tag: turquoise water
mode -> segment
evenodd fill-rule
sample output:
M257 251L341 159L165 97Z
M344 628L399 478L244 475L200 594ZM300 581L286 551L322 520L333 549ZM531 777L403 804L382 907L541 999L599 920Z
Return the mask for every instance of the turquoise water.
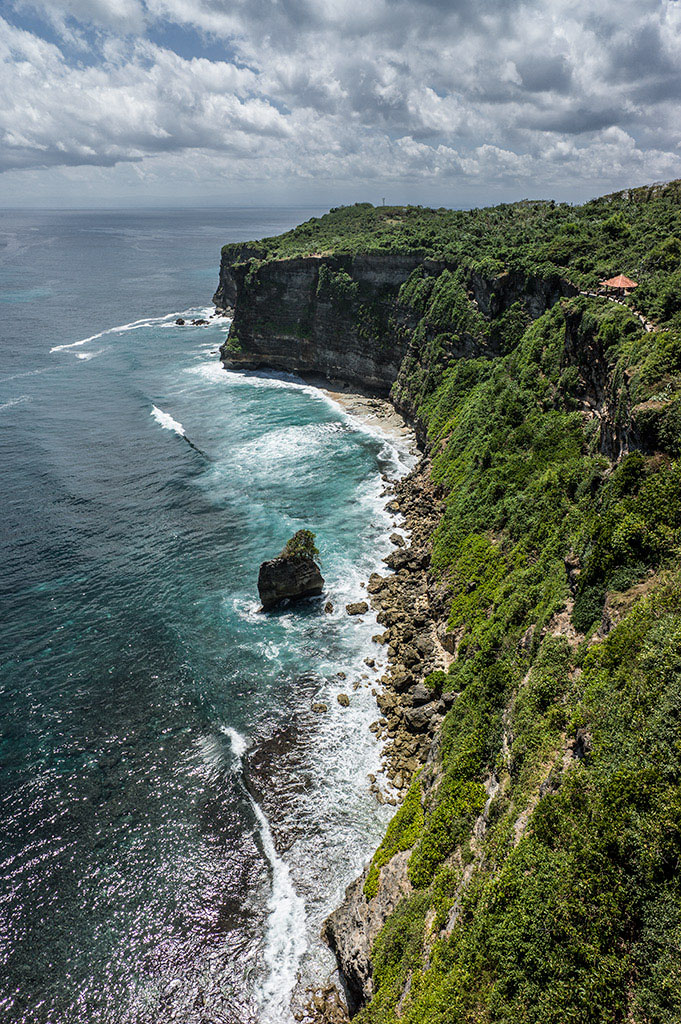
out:
M3 323L0 377L0 456L3 492L0 643L1 673L0 1020L32 1023L288 1021L291 995L333 964L318 940L320 923L366 860L386 821L368 792L367 773L378 768L378 752L366 725L377 715L369 680L365 664L376 622L348 618L342 610L387 552L392 521L383 510L381 473L400 474L409 460L390 441L365 429L320 392L289 379L225 372L216 352L228 324L177 328L173 319L205 313L215 284L221 242L279 232L314 210L0 214L0 298ZM325 598L265 616L257 612L257 567L302 526L315 530L327 586ZM329 703L326 716L310 712L316 699ZM352 705L344 711L334 697L349 691Z

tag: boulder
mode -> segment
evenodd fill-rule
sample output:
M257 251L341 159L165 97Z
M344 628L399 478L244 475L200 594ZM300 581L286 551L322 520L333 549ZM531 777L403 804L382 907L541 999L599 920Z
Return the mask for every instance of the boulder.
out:
M364 601L351 603L346 605L346 611L348 615L360 615L366 613L369 608L368 604Z
M451 691L449 691L442 694L441 695L439 703L442 708L447 712L453 705L458 697L458 693Z
M368 582L367 589L369 594L376 594L387 587L388 583L388 579L381 576L377 573L372 573Z
M261 563L258 580L258 589L261 602L264 610L272 609L285 600L293 600L320 595L324 585L324 580L317 565L312 558L301 556L285 557L281 556Z
M177 318L175 322L176 325L180 326L184 326L186 321L182 318Z
M348 707L350 703L349 696L343 693L337 694L337 700L339 704L343 707Z
M320 595L324 585L324 580L314 559L318 552L314 542L314 534L307 530L299 530L287 543L279 556L261 563L258 580L258 590L264 611L273 608L285 600L292 600Z
M431 723L434 714L436 711L434 704L428 704L412 708L405 711L404 718L405 724L408 730L413 733L421 733L427 731Z
M422 682L414 687L410 694L411 701L414 707L416 706L429 703L433 701L435 695L431 689Z

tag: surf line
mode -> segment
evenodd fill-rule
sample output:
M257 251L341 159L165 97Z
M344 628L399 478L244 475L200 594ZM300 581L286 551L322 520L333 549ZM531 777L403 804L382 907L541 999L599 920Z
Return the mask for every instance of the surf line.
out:
M177 312L155 317L147 317L125 324L106 329L86 338L70 343L65 343L54 346L50 349L50 353L63 351L82 346L107 335L126 332L156 325L164 325L171 326L170 322L179 318L183 319L198 314L198 318L205 319L215 315L209 312L212 307L189 309L183 312Z
M187 435L185 429L182 424L177 421L169 414L165 412L155 405L152 405L151 414L152 418L164 429L172 430L179 436L193 449L209 462L209 458Z
M229 738L233 754L239 765L242 784L251 805L259 827L260 842L271 873L271 891L268 903L268 917L264 956L267 974L256 995L263 1024L280 1024L291 1018L290 1001L296 984L299 965L307 947L305 936L306 916L304 902L295 890L288 865L277 853L268 820L251 791L246 758L247 743L244 737L231 727L222 727L222 732Z

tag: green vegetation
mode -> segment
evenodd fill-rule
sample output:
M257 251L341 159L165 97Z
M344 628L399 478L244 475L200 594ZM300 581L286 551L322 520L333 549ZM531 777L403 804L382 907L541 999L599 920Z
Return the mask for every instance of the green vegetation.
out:
M241 353L242 347L238 337L236 334L230 332L226 344L227 351L233 354Z
M681 708L681 580L672 577L654 596L642 602L605 640L590 650L578 689L566 702L575 718L589 723L590 749L539 802L527 830L515 843L507 809L492 823L485 843L487 858L461 896L460 913L447 931L429 935L429 958L415 949L414 934L423 926L427 905L423 892L403 903L375 943L382 967L376 997L360 1016L361 1021L397 1021L395 996L403 995L407 976L412 981L398 1019L408 1024L493 1021L557 1024L564 1022L656 1021L671 1024L681 1017L681 877L678 870L681 828L681 763L677 725ZM540 706L554 704L562 673L550 671L551 686L541 687Z
M450 668L427 676L429 688L458 694L442 728L437 759L416 776L372 861L363 892L369 900L378 893L385 864L402 852L413 889L389 917L373 948L374 996L356 1019L363 1024L677 1024L681 1017L681 205L681 184L608 196L576 208L550 203L523 203L472 212L358 206L339 210L258 246L264 260L310 253L419 250L434 259L413 271L394 300L395 320L371 320L371 307L344 269L320 269L318 294L333 302L353 302L367 343L383 344L400 331L408 346L392 398L415 416L432 456L432 476L445 508L433 538L432 569L457 652ZM561 280L583 289L619 271L641 282L631 300L660 327L649 334L626 306L568 293Z
M491 335L453 292L456 274L440 285L415 271L399 296L421 315L396 388L398 401L413 409L426 432L433 455L432 477L445 493L445 512L433 539L433 568L449 604L449 628L458 638L457 656L446 677L431 681L460 694L443 727L436 782L422 799L407 871L415 894L402 902L376 941L375 997L360 1015L361 1024L671 1022L681 1019L681 333L674 324L649 335L624 307L586 298L563 299L533 322L517 312L503 324L501 356L455 358L465 332ZM603 226L603 237L631 246L639 218L614 212ZM668 274L677 243L649 247ZM378 891L377 869L394 847L380 848L366 890ZM580 238L580 216L565 237Z
M364 887L365 895L370 898L377 894L380 868L385 864L398 852L410 849L416 841L423 827L423 811L421 805L421 791L418 772L416 773L403 803L389 824L386 835L375 854Z
M418 251L450 266L454 272L476 270L492 278L503 272L566 277L581 288L593 288L600 280L621 272L640 282L636 305L652 317L667 322L681 314L681 229L680 182L664 186L635 189L599 198L578 207L546 201L529 201L476 210L429 209L421 207L375 207L367 203L338 208L319 218L314 218L279 236L225 246L222 252L236 261L244 259L243 252L258 253L254 260L286 259L294 256ZM422 292L412 304L425 301Z
M288 559L297 558L307 558L314 559L319 555L319 551L315 543L315 534L307 529L300 529L287 542L282 551L279 557Z

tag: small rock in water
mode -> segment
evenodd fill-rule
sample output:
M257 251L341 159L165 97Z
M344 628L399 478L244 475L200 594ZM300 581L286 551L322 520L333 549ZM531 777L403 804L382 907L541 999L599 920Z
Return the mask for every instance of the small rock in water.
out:
M336 673L337 678L342 680L346 679L346 674L344 671L340 671Z
M326 703L321 702L317 702L312 704L312 711L319 714L324 713L328 711L328 707Z
M364 663L369 667L373 668L375 665L375 661L372 657L368 657L364 659Z
M360 615L366 613L369 607L366 601L361 601L359 602L354 602L346 605L346 611L348 615Z
M263 609L268 610L275 607L286 599L297 599L320 595L324 585L324 580L314 559L318 552L314 543L314 534L307 530L299 530L287 543L278 557L261 563L258 581L258 590Z
M331 601L327 601L324 607L324 609L325 613L329 614L333 612L334 608L333 604Z
M177 318L175 322L176 325L180 326L184 326L186 321L182 318Z
M392 533L389 538L392 544L396 546L401 548L405 546L405 540L403 536L397 533Z
M346 707L350 705L350 700L348 695L343 693L339 693L337 697L338 702L342 707Z

